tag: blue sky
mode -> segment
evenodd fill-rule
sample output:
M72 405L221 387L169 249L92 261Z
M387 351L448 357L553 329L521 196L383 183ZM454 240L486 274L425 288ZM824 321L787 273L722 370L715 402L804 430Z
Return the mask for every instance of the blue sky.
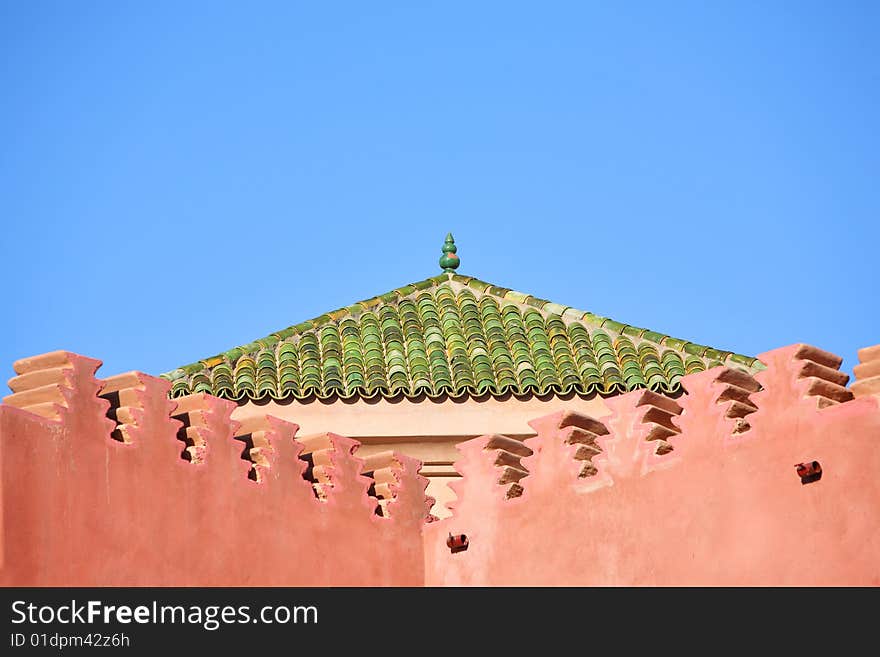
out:
M14 359L61 348L102 359L102 376L134 369L159 374L325 312L439 273L440 247L447 230L455 234L464 274L696 342L751 355L796 342L807 342L845 356L844 370L851 371L858 348L880 342L880 227L880 49L880 4L867 2L421 3L16 2L0 1L0 251L5 269L0 366L8 379Z

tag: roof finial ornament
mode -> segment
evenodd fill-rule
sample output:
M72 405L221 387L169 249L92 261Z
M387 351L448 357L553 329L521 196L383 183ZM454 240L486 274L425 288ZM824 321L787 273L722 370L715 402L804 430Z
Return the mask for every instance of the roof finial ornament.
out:
M448 233L446 237L445 242L442 248L443 256L440 257L439 263L444 272L453 273L458 267L460 263L460 258L456 255L457 249L452 234Z

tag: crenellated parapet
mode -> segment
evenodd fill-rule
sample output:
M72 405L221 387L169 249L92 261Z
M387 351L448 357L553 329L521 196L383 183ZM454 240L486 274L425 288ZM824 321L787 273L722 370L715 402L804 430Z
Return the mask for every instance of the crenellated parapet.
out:
M16 361L11 393L0 407L0 496L3 537L0 585L417 585L424 580L420 532L431 502L423 493L428 482L418 474L420 462L393 452L365 476L365 461L357 456L358 442L337 434L298 439L296 424L263 414L239 422L232 419L235 402L200 393L169 399L170 382L138 372L96 379L99 361L62 351ZM375 513L381 500L383 514Z
M533 453L520 458L517 474L518 495L510 499L499 482L498 465L490 447L491 435L458 446L462 456L454 466L462 474L451 516L424 528L428 585L813 585L880 584L880 486L874 473L880 468L880 406L875 394L853 397L837 356L808 345L792 345L760 356L767 368L755 374L740 368L721 366L682 377L682 393L675 398L637 390L605 400L611 414L595 417L563 411L530 422L537 435L523 442ZM821 463L821 476L803 477L804 463Z
M607 398L594 416L564 409L530 421L534 436L487 434L459 444L450 518L434 519L419 461L392 450L361 456L359 442L331 431L300 436L298 424L256 412L234 421L235 402L201 392L169 399L169 382L136 371L98 380L99 361L63 351L16 361L11 393L0 406L0 496L3 544L0 553L0 585L508 585L689 585L880 585L880 479L880 396L875 388L880 347L863 349L851 388L839 357L809 345L797 344L761 354L765 369L756 372L728 364L682 376L680 389L669 396L643 388ZM820 463L822 476L804 476L804 464Z

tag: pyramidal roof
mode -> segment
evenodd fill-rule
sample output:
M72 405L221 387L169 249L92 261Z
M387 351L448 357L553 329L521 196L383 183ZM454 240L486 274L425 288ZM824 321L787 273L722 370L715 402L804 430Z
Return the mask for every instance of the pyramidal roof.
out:
M440 263L444 273L322 315L225 352L161 375L172 382L171 397L201 392L232 399L335 399L397 397L419 398L593 394L612 395L643 387L662 393L677 393L682 376L723 364L752 372L764 368L756 358L719 350L613 320L454 273L460 263L451 233L446 239Z

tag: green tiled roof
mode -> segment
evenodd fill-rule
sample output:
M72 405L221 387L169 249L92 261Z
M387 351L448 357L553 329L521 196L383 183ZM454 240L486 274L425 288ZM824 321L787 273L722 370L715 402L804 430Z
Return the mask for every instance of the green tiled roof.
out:
M445 273L329 313L162 375L172 382L172 397L201 392L233 399L335 398L418 397L555 394L611 395L642 387L670 394L680 389L680 377L724 363L752 372L764 368L757 359L684 341L453 273Z

